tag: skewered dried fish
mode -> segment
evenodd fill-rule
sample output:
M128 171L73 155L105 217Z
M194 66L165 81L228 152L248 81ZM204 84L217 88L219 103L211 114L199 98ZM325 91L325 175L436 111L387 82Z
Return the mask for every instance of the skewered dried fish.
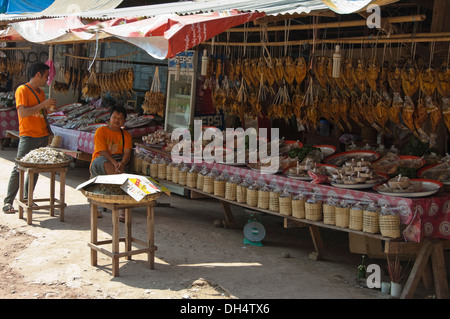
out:
M420 88L423 93L427 96L431 96L434 92L438 84L438 80L435 69L430 68L426 68L428 69L422 69L419 74L419 78Z
M399 68L398 63L394 63L394 64L389 70L387 76L389 85L391 88L395 93L400 93L401 91L402 80L401 76L402 70Z
M391 107L389 109L389 119L392 123L396 125L400 125L400 117L401 108L403 105L403 101L401 98L400 93L394 92L394 95Z
M377 80L380 72L380 68L375 58L371 59L370 59L367 65L366 73L367 77L367 82L372 90L375 91L377 90Z
M354 80L356 85L363 94L366 90L366 86L367 82L366 77L366 67L364 62L363 59L357 59L356 66L353 70L353 74Z
M328 57L324 57L325 61L326 77L327 82L331 87L333 90L336 86L335 78L333 78L333 59Z
M442 97L449 97L450 95L450 69L447 64L443 64L439 70L437 72L437 78L438 82L437 85L437 89L439 93Z
M314 68L313 66L315 76L319 83L322 88L326 88L327 84L326 75L326 66L325 61L326 63L325 57L315 57L314 62Z
M406 95L404 105L401 111L403 121L408 128L413 132L415 128L413 114L414 116L415 109L414 105L410 97Z
M401 73L402 85L403 90L406 96L413 96L419 88L420 84L419 79L419 71L418 71L416 66L411 63L405 63L405 64L402 69Z
M425 122L427 121L428 117L428 113L423 99L419 99L414 113L414 125L416 130L417 130L421 129Z
M288 56L284 58L284 79L286 80L287 84L292 85L296 75L296 68L294 60L289 56Z
M305 59L303 57L299 57L296 59L295 68L295 78L297 85L300 85L302 83L306 76L307 72L307 67Z
M346 86L350 92L353 91L353 90L355 83L353 76L353 62L351 59L347 58L348 59L345 59L343 64L341 76Z

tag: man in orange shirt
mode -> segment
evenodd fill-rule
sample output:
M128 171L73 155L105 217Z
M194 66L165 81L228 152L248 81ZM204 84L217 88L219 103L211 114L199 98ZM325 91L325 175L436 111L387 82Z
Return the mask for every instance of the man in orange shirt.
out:
M132 146L132 138L130 133L121 128L125 122L127 114L126 109L121 106L113 106L110 111L110 118L108 126L99 127L96 131L94 137L94 150L90 166L91 177L102 175L120 174L125 172L127 166L131 158ZM119 209L119 219L124 222L124 211Z
M55 107L56 103L56 99L46 99L44 91L39 88L46 86L49 73L49 66L41 62L31 65L29 72L30 81L18 87L15 93L16 106L18 111L19 127L19 141L17 155L19 158L24 156L32 150L47 146L51 132L46 121L47 110ZM14 213L13 202L17 194L19 187L19 174L16 163L12 171L8 185L7 195L4 199L4 205L3 209L4 213ZM27 197L28 185L28 175L25 185L25 197ZM39 174L35 174L35 186Z

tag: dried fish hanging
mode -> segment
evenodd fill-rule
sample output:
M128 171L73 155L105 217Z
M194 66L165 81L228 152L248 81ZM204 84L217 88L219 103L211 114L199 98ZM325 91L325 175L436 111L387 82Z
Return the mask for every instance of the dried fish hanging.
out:
M150 91L145 92L145 98L142 107L144 111L144 114L155 114L162 117L164 116L165 104L165 95L161 92L159 74L159 69L157 65L155 71L155 72Z
M437 89L439 93L442 97L442 114L444 118L444 122L448 131L450 131L450 71L449 67L450 51L450 44L447 57L447 62L445 68L441 67L436 76L438 84L437 85Z
M69 85L65 82L64 74L64 70L63 67L60 67L55 77L54 81L53 88L56 92L67 93L69 89Z

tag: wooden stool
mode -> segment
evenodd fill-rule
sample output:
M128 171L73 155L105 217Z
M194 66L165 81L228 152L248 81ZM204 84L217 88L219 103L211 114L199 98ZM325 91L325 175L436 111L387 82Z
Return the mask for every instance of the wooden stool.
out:
M54 216L54 209L58 208L60 212L59 215L61 223L64 221L64 208L66 207L65 200L65 177L67 170L67 166L55 168L29 168L18 165L19 175L19 218L23 218L23 210L26 209L27 215L27 222L30 226L32 223L32 210L49 209L50 216ZM34 173L51 173L50 184L50 198L35 199L33 198L34 186ZM55 178L57 172L60 176L60 199L55 199ZM24 189L25 173L27 173L29 177L28 188L28 197L26 202L24 198ZM38 206L34 206L34 202L43 202L47 201L50 205Z
M91 249L91 266L97 266L97 252L100 252L112 258L112 274L114 277L119 276L119 258L124 257L128 260L131 260L131 256L136 254L147 253L148 257L149 268L154 270L154 259L157 248L154 244L154 211L155 201L149 201L141 203L131 204L111 204L90 199L89 198L91 215L91 242L87 244ZM131 214L131 208L147 207L147 241L143 241L132 237ZM97 237L98 233L97 218L97 206L112 209L112 221L113 231L111 240L98 241ZM125 209L125 237L119 239L119 209ZM132 241L145 247L141 249L132 249ZM109 251L99 246L106 244L112 244L112 251ZM119 242L125 242L125 252L120 252L119 247Z

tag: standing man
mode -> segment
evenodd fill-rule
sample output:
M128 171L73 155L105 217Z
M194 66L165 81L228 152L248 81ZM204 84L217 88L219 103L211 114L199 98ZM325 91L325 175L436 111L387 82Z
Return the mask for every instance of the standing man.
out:
M18 87L15 93L16 107L18 112L19 128L19 141L17 153L17 157L23 157L32 150L49 145L48 144L51 131L46 118L48 109L53 109L56 104L56 99L46 99L44 91L41 88L45 86L47 82L49 73L49 66L40 62L32 65L29 69L29 82ZM14 213L13 202L17 194L19 187L19 174L16 163L11 173L6 196L4 199L3 213ZM28 177L27 175L25 186L25 198L27 198L28 188ZM36 185L38 174L35 174L34 180Z
M94 137L94 150L90 166L91 178L100 175L108 175L124 173L127 166L131 158L132 148L132 138L130 133L121 128L125 122L127 114L126 109L121 106L113 106L110 111L110 118L108 126L99 127L96 131ZM124 222L124 211L119 209L119 219Z

